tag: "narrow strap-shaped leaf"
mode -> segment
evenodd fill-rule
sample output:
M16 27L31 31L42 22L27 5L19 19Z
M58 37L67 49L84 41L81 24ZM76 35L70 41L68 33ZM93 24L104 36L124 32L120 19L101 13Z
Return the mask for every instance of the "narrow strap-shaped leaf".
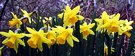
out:
M82 37L80 35L80 22L79 21L75 23L75 25L74 36L78 38L79 42L80 43L74 42L74 46L71 51L71 54L74 54L70 56L81 56L80 53L81 55L80 50L81 52L81 47Z
M126 55L126 56L130 56L134 46L135 42L135 27L133 27L133 30L132 30L130 39L128 48L126 52L127 52Z
M104 56L104 41L105 37L104 34L98 33L97 34L95 42L96 47L95 48L95 56Z
M105 36L107 41L108 51L108 56L111 56L111 42L112 42L110 38L106 33Z
M116 56L120 56L121 52L122 45L124 44L124 35L121 35L123 36L119 38L121 38L120 42L117 46L116 51Z
M116 55L116 51L117 41L118 33L115 33L114 35L114 39L112 44L113 46L111 47L113 47L115 52L112 52L111 56L115 56Z
M17 56L17 55L14 49L10 49L10 56Z

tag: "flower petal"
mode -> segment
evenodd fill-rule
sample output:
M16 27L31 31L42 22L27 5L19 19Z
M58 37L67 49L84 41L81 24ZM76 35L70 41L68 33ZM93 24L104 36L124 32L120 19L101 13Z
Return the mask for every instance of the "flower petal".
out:
M72 36L72 39L77 42L79 42L79 41L76 37Z
M14 48L14 49L16 52L17 54L18 50L17 52L18 47L18 43L16 41Z
M60 13L62 14L58 14L58 17L62 19L62 17L64 13Z
M28 32L31 33L35 33L36 31L28 27L27 28Z
M119 20L120 16L119 12L112 20L112 21L116 21L117 22Z
M77 6L71 11L75 13L73 14L77 14L79 12L80 8L80 6Z
M32 37L32 34L23 34L23 35L28 37Z
M71 12L71 10L69 6L67 4L65 11L66 12Z
M22 38L26 35L21 34L16 34L17 38Z
M17 39L17 42L21 45L25 46L25 44L21 39Z
M50 40L45 37L41 37L41 39L43 43L52 44L52 41Z
M39 40L38 45L38 49L42 52L43 51L42 42L43 41Z
M89 27L90 28L91 28L96 24L94 23L88 25Z
M10 38L6 38L2 43L2 44L6 44L9 39Z
M0 34L4 36L8 37L12 36L8 33L4 32L0 32Z
M89 33L93 35L95 35L95 33L91 30L89 30Z
M85 18L83 16L79 15L77 15L78 19L79 20L83 20Z
M72 47L73 47L73 41L70 35L69 37L68 35L67 40L68 44Z

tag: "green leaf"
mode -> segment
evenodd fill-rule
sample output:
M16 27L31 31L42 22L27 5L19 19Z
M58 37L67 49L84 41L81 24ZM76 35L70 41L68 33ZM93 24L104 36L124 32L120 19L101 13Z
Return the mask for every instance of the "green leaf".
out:
M128 48L126 52L127 52L126 55L126 56L130 56L132 51L134 47L135 41L135 26L134 26L132 31L131 34L131 35Z

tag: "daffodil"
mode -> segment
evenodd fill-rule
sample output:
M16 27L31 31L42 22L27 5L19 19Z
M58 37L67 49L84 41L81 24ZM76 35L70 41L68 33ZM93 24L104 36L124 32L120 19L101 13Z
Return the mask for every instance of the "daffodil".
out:
M73 29L72 28L68 28L66 29L60 26L55 26L58 28L52 28L52 30L56 32L58 35L56 38L57 42L57 44L65 44L66 40L70 46L73 47L74 45L73 40L77 42L79 42L79 40L75 37L72 35L73 31Z
M109 21L108 22L101 26L102 27L107 30L108 34L110 34L112 32L118 32L120 36L122 33L121 34L122 31L120 27L120 24L124 24L126 22L123 20L119 20L120 16L119 12L116 16L115 16Z
M5 44L10 48L14 48L14 49L16 52L17 54L18 44L25 46L24 42L20 39L24 37L24 35L23 34L19 34L12 32L14 31L9 30L9 32L8 33L4 32L0 32L0 34L7 37L2 43Z
M78 20L83 20L85 18L83 16L79 15L77 15L80 9L80 6L77 6L71 10L71 9L67 4L66 8L63 13L59 14L58 17L61 18L62 18L64 14L64 18L62 19L64 19L63 23L64 21L64 26L67 26L75 24Z
M82 33L83 37L83 39L87 40L87 36L90 34L94 35L94 32L91 30L90 29L96 24L94 23L86 25L88 24L85 22L84 21L83 25L80 25L80 32Z
M131 31L129 30L133 29L131 25L134 21L129 21L129 23L127 19L126 19L124 24L121 24L121 28L123 33L129 38L131 35L128 31Z
M96 27L96 31L103 29L101 26L105 24L109 21L110 21L109 16L105 11L102 13L101 19L99 18L95 19L95 20L98 24L97 29ZM104 31L105 31L105 30L104 29Z
M51 45L55 44L56 38L56 33L54 31L50 31L45 34L45 35L47 38L48 39L52 41L52 43L51 44L47 44L50 49Z
M23 14L23 16L28 18L29 23L31 23L31 17L32 13L33 12L29 13L25 10L21 9L21 10ZM34 21L33 18L32 21Z
M44 31L42 30L37 31L32 29L28 27L27 28L28 32L32 34L27 34L26 36L31 38L27 41L28 45L32 48L35 48L35 50L38 46L38 48L42 53L43 49L42 44L43 43L51 44L52 43L51 40L50 40L45 37L44 36Z
M11 28L16 25L17 28L20 28L20 26L22 23L20 19L18 19L18 18L12 11L11 13L13 17L12 21L9 21L9 24Z

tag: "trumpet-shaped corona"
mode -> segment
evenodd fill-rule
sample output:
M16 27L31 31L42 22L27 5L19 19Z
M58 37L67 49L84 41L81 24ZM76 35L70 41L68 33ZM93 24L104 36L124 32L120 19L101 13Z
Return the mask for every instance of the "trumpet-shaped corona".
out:
M0 32L0 34L7 37L2 43L5 44L10 48L14 48L14 49L16 52L17 54L18 44L25 46L24 42L20 39L24 37L24 35L23 34L19 34L12 32L14 31L9 30L9 32L8 33L4 32Z
M50 40L45 37L44 36L44 31L42 30L37 31L32 29L28 27L27 28L28 32L32 34L28 34L25 36L30 37L31 37L27 42L29 46L33 48L37 48L37 46L39 50L42 51L43 51L42 44L42 43L51 44L52 43L51 40Z
M52 28L52 30L56 32L58 35L56 38L57 42L57 44L65 44L66 40L70 46L73 47L74 45L73 40L77 42L79 42L79 40L75 37L72 35L73 31L73 29L72 28L68 28L66 29L60 26L55 26L58 28Z
M80 32L82 33L83 37L83 39L87 40L87 36L90 34L94 35L94 33L91 29L95 24L94 23L86 25L88 24L85 22L84 21L83 25L80 25Z
M84 17L80 15L76 15L79 13L80 7L81 6L77 6L71 10L71 9L67 4L66 8L63 13L62 13L58 15L60 19L61 18L64 16L63 20L64 18L63 23L64 21L64 26L69 26L74 24L79 20L83 20L84 18Z

